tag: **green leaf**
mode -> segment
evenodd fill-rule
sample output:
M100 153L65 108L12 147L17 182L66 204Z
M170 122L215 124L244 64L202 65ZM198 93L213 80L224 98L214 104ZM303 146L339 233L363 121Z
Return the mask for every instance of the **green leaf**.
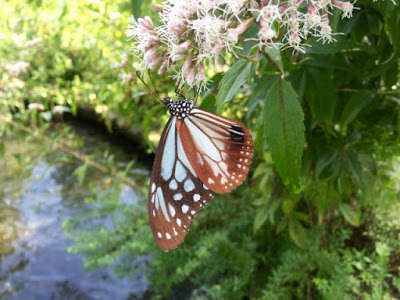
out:
M279 68L279 69L283 74L284 70L283 64L282 62L281 53L279 49L275 47L271 46L272 47L267 47L266 46L265 51L272 60Z
M363 108L370 104L374 97L373 97L371 92L367 90L362 90L362 91L355 93L345 105L341 116L340 125L343 128L350 124L357 116Z
M255 234L258 230L265 222L268 218L268 208L267 206L263 206L262 208L258 210L254 220L253 228Z
M307 88L305 92L305 96L308 103L310 107L312 115L316 122L321 126L330 125L332 121L338 100L336 88L329 76L329 72L326 70L320 70L312 69L309 73L311 78L307 82Z
M220 112L224 103L231 101L239 89L247 80L251 70L252 63L246 60L238 59L232 66L224 75L218 87L218 92L216 100L217 111Z
M352 176L357 185L361 187L364 185L363 172L362 166L358 158L357 152L350 150L351 151L347 151L344 162L346 167L348 171Z
M306 232L304 228L301 223L297 220L291 220L290 219L288 228L289 230L289 235L290 237L297 246L302 247L303 247L306 239Z
M46 112L41 112L40 114L43 119L48 122L52 120L53 114L49 111L44 111Z
M299 187L300 183L300 175L301 161L305 139L304 135L303 112L299 102L298 103L297 95L290 83L284 80L277 80L266 96L264 108L264 133L274 164L285 185L293 190Z
M387 33L390 40L395 49L398 50L400 49L400 7L398 2L397 5L391 1L383 1L383 2L379 4L382 5L383 10L385 19L385 32Z
M164 104L162 103L158 104L160 105L155 106L151 109L148 112L144 117L142 122L143 126L144 136L146 143L150 149L151 152L155 152L155 148L154 146L148 138L150 129L150 122L153 115L159 110L164 107Z
M141 14L141 12L142 0L131 0L131 11L133 15L135 18L139 18Z
M0 157L4 156L5 150L5 143L1 142L0 143Z
M86 173L88 165L89 164L85 163L84 164L78 167L73 173L74 176L76 176L79 183L80 184L82 184L85 178Z
M356 227L360 225L360 216L358 212L351 206L345 203L341 203L339 206L339 209L342 214L347 222Z
M368 49L363 43L357 41L351 40L345 37L335 36L336 42L332 43L322 43L319 38L311 38L308 43L311 47L306 47L306 54L326 54L345 53L349 53L363 51L368 51L368 50L372 51L372 49Z

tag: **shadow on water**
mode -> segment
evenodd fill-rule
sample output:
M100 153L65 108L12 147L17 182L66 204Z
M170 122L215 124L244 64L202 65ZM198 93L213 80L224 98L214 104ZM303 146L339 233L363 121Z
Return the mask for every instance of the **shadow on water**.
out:
M134 299L142 297L149 287L144 277L140 275L121 279L114 275L111 268L104 268L90 272L83 269L81 255L68 253L67 248L73 243L63 234L62 223L80 212L91 208L83 199L91 193L82 185L78 184L73 172L77 166L65 164L50 164L46 158L41 156L40 145L35 145L22 139L13 139L6 142L6 153L0 166L0 298L6 299ZM86 145L82 151L89 153L95 148L108 147L102 137L95 134L92 129L87 130L80 128L78 134L80 139L84 140ZM131 188L124 187L119 200L129 204L136 202L137 196ZM111 149L118 159L114 162L121 165L127 164L131 158L120 149ZM133 172L135 177L144 179L149 176L146 168L138 166ZM35 158L30 168L22 167L26 150ZM90 180L104 180L104 175L89 171Z

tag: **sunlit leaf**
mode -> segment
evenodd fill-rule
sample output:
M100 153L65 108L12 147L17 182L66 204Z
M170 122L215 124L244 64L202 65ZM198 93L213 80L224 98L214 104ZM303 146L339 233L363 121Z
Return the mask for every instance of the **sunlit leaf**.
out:
M351 206L348 204L344 203L340 203L339 208L340 211L347 222L354 226L359 226L360 224L360 216L356 209Z
M238 59L232 66L224 75L218 87L219 89L216 99L217 111L220 112L224 103L231 101L236 94L239 88L246 82L250 72L252 63L248 61L243 59Z
M289 233L290 237L295 244L300 247L303 247L306 239L306 232L302 224L297 220L290 220L288 226Z

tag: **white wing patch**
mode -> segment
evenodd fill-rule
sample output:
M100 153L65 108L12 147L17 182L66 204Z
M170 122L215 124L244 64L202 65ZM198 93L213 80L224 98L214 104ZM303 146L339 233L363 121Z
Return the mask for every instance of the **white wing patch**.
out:
M171 176L174 165L173 163L175 159L176 154L175 143L176 130L172 129L174 130L169 130L166 140L164 148L166 150L164 150L161 162L161 175L164 180L168 180ZM172 123L170 128L175 128L176 124L176 117L171 117Z

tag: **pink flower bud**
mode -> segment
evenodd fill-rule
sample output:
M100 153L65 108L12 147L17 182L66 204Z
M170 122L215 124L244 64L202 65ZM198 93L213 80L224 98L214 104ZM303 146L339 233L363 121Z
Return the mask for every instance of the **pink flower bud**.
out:
M196 81L199 82L204 82L206 79L204 69L204 63L201 61L198 66L197 68Z
M154 4L154 8L159 12L161 12L165 9L164 8L162 5L158 4Z
M190 72L192 68L193 63L192 62L192 57L190 53L187 57L185 62L182 67L181 72L183 77L187 77Z
M161 64L161 66L158 71L158 73L159 75L163 73L167 70L169 64L169 60L168 59L164 59Z
M227 34L228 40L233 43L237 43L239 35L243 33L249 26L253 21L252 19L247 19L246 21L240 24L236 28L232 28L228 29Z
M190 40L188 40L183 43L179 45L178 46L178 51L176 53L178 54L188 50L188 48L189 50L192 43L192 41Z
M195 75L195 68L191 68L189 73L187 77L186 76L186 81L189 86L192 86L194 81Z

